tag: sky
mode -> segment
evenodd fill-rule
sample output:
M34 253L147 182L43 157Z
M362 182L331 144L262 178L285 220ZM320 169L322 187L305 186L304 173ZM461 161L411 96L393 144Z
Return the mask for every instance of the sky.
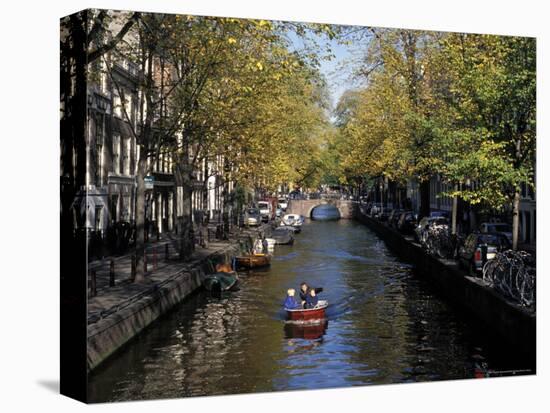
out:
M331 60L321 59L320 64L320 71L325 77L327 82L332 103L332 107L335 107L340 97L345 90L353 88L357 86L351 77L353 65L354 51L350 46L340 44L336 39L329 40L327 36L311 33L307 36L319 45L321 49L329 48L334 57ZM293 33L289 33L289 39L293 47L297 49L303 49L304 45L304 41L299 37Z

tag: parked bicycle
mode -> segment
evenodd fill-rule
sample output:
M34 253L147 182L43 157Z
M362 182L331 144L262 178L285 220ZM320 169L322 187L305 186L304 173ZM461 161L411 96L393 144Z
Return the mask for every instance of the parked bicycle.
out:
M451 238L448 225L440 224L432 224L427 228L425 239L425 246L429 254L441 258L447 258L452 256L454 252L454 244Z
M519 251L507 250L496 254L494 259L487 262L483 268L483 280L497 291L523 306L530 307L535 304L536 292L536 272L533 257L528 253L524 251Z

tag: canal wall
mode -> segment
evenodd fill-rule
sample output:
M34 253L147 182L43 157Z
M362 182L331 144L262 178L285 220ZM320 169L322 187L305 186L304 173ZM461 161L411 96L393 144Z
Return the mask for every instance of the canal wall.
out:
M102 310L100 320L90 318L90 304L88 308L87 351L87 359L88 371L94 370L107 359L124 346L158 318L169 311L201 286L203 277L213 272L216 262L231 262L232 257L239 254L244 247L244 237L240 240L232 240L221 248L197 258L189 263L181 264L178 270L173 270L165 276L152 276L145 285L141 284L130 284L125 286L125 294L114 292L106 294L102 301L109 304ZM261 226L259 230L266 230Z
M418 244L406 238L402 234L380 222L357 212L356 219L364 224L382 238L391 250L403 259L413 264L421 276L426 278L435 288L438 292L455 305L463 309L489 329L500 339L505 340L515 352L511 357L517 357L529 363L534 369L536 362L536 314L508 300L486 285L478 278L470 276L457 265L456 261L439 259L430 255Z

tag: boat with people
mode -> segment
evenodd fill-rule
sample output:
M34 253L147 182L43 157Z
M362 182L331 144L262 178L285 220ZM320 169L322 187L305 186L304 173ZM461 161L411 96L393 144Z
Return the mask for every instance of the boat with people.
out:
M252 254L248 254L235 257L235 260L238 267L251 269L253 268L257 268L269 266L271 262L271 254L255 253Z
M319 300L316 306L312 308L297 308L293 309L285 308L287 315L287 320L295 322L315 322L320 321L326 319L326 309L328 306L328 300Z

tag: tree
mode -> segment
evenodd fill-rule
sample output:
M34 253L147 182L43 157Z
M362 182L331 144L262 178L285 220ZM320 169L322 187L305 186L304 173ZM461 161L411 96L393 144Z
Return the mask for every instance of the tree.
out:
M451 34L443 43L443 55L449 64L448 71L452 78L450 106L455 113L455 121L451 123L452 134L447 135L457 137L452 142L444 144L448 153L451 145L455 147L449 162L444 173L458 181L475 180L483 184L474 189L463 186L454 193L472 204L483 202L498 210L512 202L513 226L513 248L517 249L519 226L519 206L521 185L525 184L534 187L534 176L536 121L536 44L533 38L461 34Z

